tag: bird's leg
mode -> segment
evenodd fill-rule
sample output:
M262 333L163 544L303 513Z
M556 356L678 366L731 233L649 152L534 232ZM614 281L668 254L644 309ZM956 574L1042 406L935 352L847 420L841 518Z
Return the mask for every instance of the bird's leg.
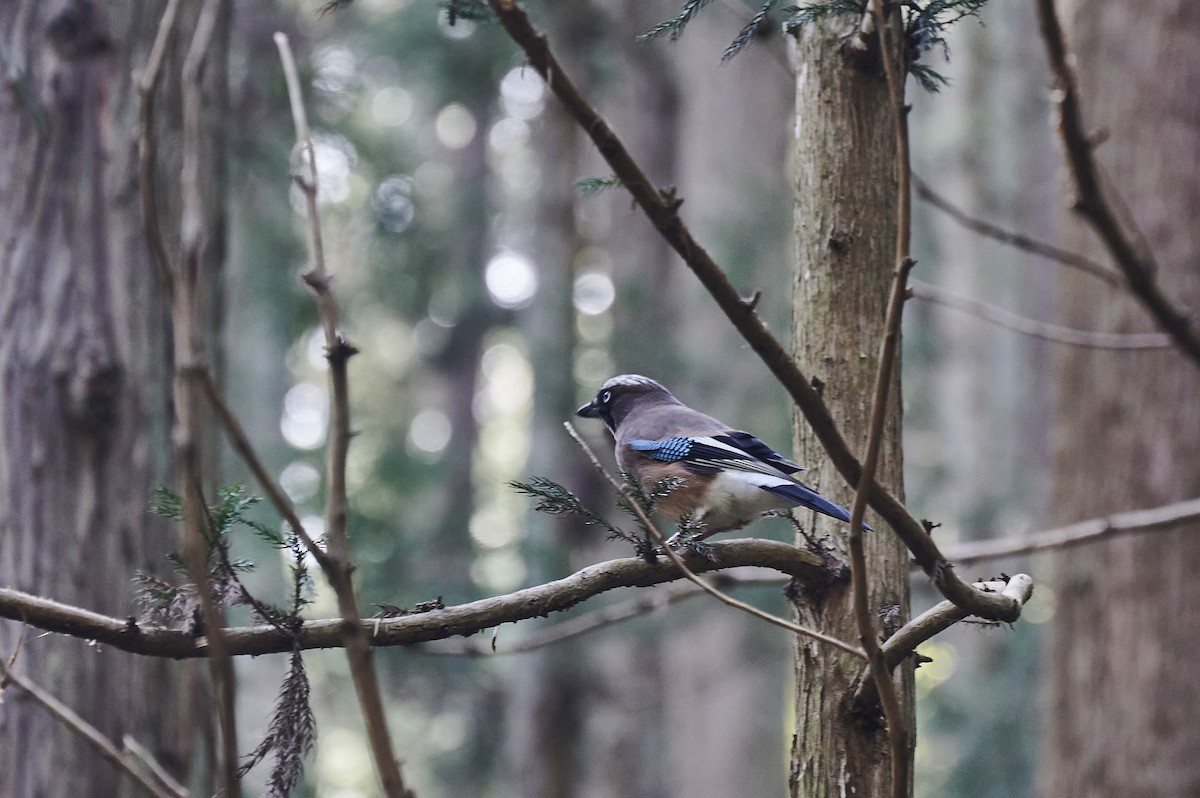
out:
M708 545L701 542L711 534L703 523L688 513L680 519L678 530L667 541L667 545L677 550L688 551L699 555L711 561L715 561L714 550Z

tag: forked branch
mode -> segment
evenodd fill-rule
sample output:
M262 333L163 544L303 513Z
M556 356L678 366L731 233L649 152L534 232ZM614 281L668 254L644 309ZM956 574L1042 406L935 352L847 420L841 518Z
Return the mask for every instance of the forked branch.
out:
M1090 225L1123 275L1130 292L1146 307L1157 323L1188 357L1200 366L1200 339L1191 316L1179 309L1163 291L1157 280L1157 266L1141 235L1136 237L1129 221L1123 222L1114 206L1114 201L1105 189L1093 152L1094 145L1085 129L1077 80L1072 64L1074 59L1069 50L1053 0L1036 0L1036 8L1055 87L1053 96L1058 112L1058 130L1063 142L1065 157L1074 185L1074 208Z
M679 201L655 188L604 119L583 98L549 48L544 35L533 26L523 9L513 0L487 0L507 33L524 51L532 67L542 77L567 112L586 133L661 236L681 256L737 330L790 395L841 475L851 486L858 486L863 468L850 449L819 394L785 348L765 326L751 305L744 300L709 254L696 241L678 214ZM874 481L870 481L868 503L891 526L911 551L915 560L946 598L979 617L1012 622L1020 615L1020 605L1008 597L976 590L956 575L925 530L899 500Z

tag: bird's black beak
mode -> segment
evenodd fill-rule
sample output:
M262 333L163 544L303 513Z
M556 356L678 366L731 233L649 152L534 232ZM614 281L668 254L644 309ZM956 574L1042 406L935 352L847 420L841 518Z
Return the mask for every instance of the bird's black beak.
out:
M589 418L601 418L601 412L599 407L594 400L580 407L576 411L576 415L580 417Z

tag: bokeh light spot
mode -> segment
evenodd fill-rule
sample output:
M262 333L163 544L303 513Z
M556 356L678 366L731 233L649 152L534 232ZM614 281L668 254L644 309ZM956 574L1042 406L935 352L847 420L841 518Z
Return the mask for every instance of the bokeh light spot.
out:
M597 315L609 309L615 300L615 288L611 279L605 274L598 272L590 272L581 275L575 279L573 295L575 308L581 313L588 315Z
M443 108L437 115L435 121L435 132L440 143L449 149L455 150L464 148L474 139L477 127L474 115L463 105L456 103L451 103Z
M442 410L430 408L419 412L413 419L410 425L409 439L413 446L420 451L429 454L437 454L443 451L449 443L452 432L451 422L446 414Z
M517 309L528 305L537 292L537 278L533 263L526 258L513 252L504 252L490 259L485 269L485 283L490 296L495 304L504 309Z

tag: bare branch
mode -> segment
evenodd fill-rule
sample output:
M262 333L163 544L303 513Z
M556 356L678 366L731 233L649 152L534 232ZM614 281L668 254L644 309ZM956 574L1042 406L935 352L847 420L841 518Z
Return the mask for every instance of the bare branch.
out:
M472 657L526 653L565 641L621 622L653 613L696 596L705 595L705 591L692 582L672 584L647 596L634 598L577 616L553 625L540 627L512 643L499 644L494 637L487 645L472 640L456 641L441 641L415 645L411 649L419 653L442 656L468 656ZM777 577L747 578L719 572L713 582L722 587L734 587L764 585L782 586L786 583Z
M157 146L154 107L154 97L168 45L173 33L180 0L169 0L160 22L147 64L136 81L141 101L139 129L139 186L142 204L143 225L151 256L168 297L173 299L174 281L158 215L157 185L154 176L157 157Z
M1092 275L1113 286L1118 286L1123 282L1120 274L1104 264L1080 254L1005 229L984 220L971 216L944 197L914 175L912 179L917 195L967 229L1017 249L1052 260Z
M649 562L635 556L590 565L565 578L499 596L428 612L387 619L355 619L354 626L361 628L375 647L399 646L470 635L486 629L569 609L592 597L621 587L646 587L682 579L684 574L673 563ZM21 621L37 628L107 645L133 654L180 659L207 655L207 641L187 632L138 625L134 619L114 618L11 589L0 588L0 617ZM687 553L681 557L694 575L748 565L770 568L807 584L820 584L828 580L823 558L781 542L750 538L708 544L711 558ZM296 642L293 635L269 624L250 627L226 627L225 632L230 654L239 656L291 652ZM342 618L306 621L295 636L301 649L343 647Z
M1074 208L1091 226L1124 276L1128 289L1147 309L1159 325L1188 357L1200 365L1200 340L1191 317L1176 307L1157 282L1157 266L1150 251L1139 244L1143 239L1130 223L1123 224L1114 206L1116 201L1105 192L1093 154L1093 144L1085 131L1077 81L1072 67L1073 57L1068 48L1053 0L1037 0L1036 5L1040 26L1055 84L1053 96L1059 115L1058 129L1064 145L1066 161L1075 186Z
M603 466L589 445L580 437L572 424L565 421L564 426L572 437L583 450L593 465L624 498L640 519L644 527L650 531L658 547L685 578L719 601L769 623L827 644L860 658L865 658L864 652L843 641L819 631L800 626L761 610L724 593L698 577L688 566L677 551L668 544L665 537L633 495L628 486L619 482Z
M122 739L123 752L139 760L175 798L186 798L190 797L190 792L173 777L166 770L152 753L129 734L125 734Z
M1200 498L1148 509L1125 512L1101 518L1093 519L1025 536L966 542L951 546L947 553L948 558L957 564L967 564L1007 557L1071 547L1119 535L1168 530L1183 523L1200 519Z
M118 770L125 774L149 794L159 798L180 798L187 795L186 791L180 793L167 790L147 777L101 732L66 705L36 683L15 671L11 663L5 663L0 657L0 691L8 683L15 684L66 727L89 743L101 757L108 761Z
M353 571L347 529L346 463L350 437L347 362L357 351L339 334L336 304L330 288L330 277L326 270L317 203L317 166L297 71L287 36L277 32L274 37L284 70L302 163L302 174L296 182L305 198L312 269L303 277L314 294L325 337L331 394L326 473L327 559L322 565L337 596L347 658L364 720L375 766L385 793L390 798L412 798L413 794L405 785L399 765L394 755L379 685L366 632L358 622L361 614L351 575Z
M886 315L871 403L866 452L850 513L848 547L850 555L853 610L861 644L867 653L868 667L886 719L890 747L892 794L898 798L907 797L910 779L909 728L892 677L879 644L870 606L862 525L870 486L874 481L882 445L892 371L897 352L908 276L915 263L909 255L911 240L911 172L907 118L904 96L905 70L902 59L903 39L899 37L900 9L895 6L886 16L881 0L872 0L869 6L879 37L880 54L890 95L897 153L897 232L894 275Z
M582 97L548 47L545 36L535 29L522 8L513 0L488 0L499 21L570 115L584 131L664 240L680 255L737 330L791 396L844 480L857 487L862 467L850 449L819 394L794 361L787 349L773 336L706 251L696 241L678 214L678 198L670 200L655 188L604 119ZM888 522L908 547L917 562L945 597L979 616L1012 622L1019 615L1020 605L1005 596L977 591L957 576L919 522L899 500L873 481L868 498L871 507Z
M203 72L219 16L223 11L223 0L206 0L200 11L191 42L183 64L181 83L183 122L181 185L180 261L174 277L171 315L174 337L174 386L176 419L173 434L179 476L184 525L184 554L191 580L196 585L209 647L209 669L213 684L220 733L218 762L221 793L229 798L240 796L236 718L235 714L236 684L232 661L224 635L225 619L210 587L204 513L205 509L200 462L199 405L201 393L197 378L202 349L197 321L199 310L197 287L205 240L204 200L201 188L204 107L202 87Z
M1082 331L1030 319L981 301L954 293L938 286L913 279L910 283L912 293L916 297L969 314L1005 329L1051 342L1086 348L1125 350L1152 350L1174 347L1173 341L1168 335L1161 333L1130 334Z
M331 567L328 556L307 533L289 498L272 476L257 453L237 418L229 406L210 371L205 367L200 376L204 393L229 439L231 445L248 467L265 495L324 571Z
M968 616L952 602L943 601L907 623L884 643L883 650L889 666L894 668L918 646ZM1018 574L1005 581L1000 580L977 583L975 587L984 591L1004 593L1023 605L1031 598L1034 588L1032 578L1025 574Z
M915 651L916 647L969 616L966 612L951 602L943 601L911 620L883 643L882 650L888 669L894 669ZM998 580L975 583L974 588L989 592L996 592L1012 598L1023 607L1033 594L1033 579L1026 574L1017 574L1006 581ZM875 700L875 682L865 679L859 685L854 697L855 706L869 707Z

